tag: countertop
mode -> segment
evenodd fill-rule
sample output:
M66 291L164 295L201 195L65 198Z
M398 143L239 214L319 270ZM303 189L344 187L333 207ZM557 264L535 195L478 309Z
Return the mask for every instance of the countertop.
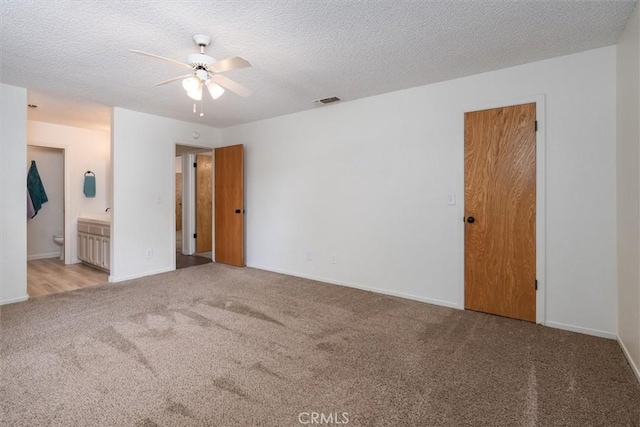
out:
M85 222L97 224L102 225L110 225L111 221L111 215L107 213L108 214L83 214L78 217L78 222Z

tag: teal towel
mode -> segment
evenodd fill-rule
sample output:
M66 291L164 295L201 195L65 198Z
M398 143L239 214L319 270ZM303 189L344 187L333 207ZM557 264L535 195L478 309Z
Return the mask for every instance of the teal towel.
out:
M96 186L95 175L91 172L89 171L85 173L84 178L84 184L83 191L84 195L88 198L92 198L95 197L96 193Z
M31 161L31 164L28 172L27 179L27 188L31 197L34 209L36 213L41 209L42 204L48 201L48 199L43 185L37 169L35 161Z

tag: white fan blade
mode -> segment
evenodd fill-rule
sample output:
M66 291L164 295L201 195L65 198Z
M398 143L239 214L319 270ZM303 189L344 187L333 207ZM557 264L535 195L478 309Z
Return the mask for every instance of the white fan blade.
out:
M252 65L246 60L240 57L234 57L229 59L221 60L209 65L208 68L213 71L217 73L249 67Z
M171 62L176 64L187 68L192 69L190 65L171 59L152 54L136 50L130 50L130 52L139 54L166 61Z
M241 96L246 97L251 95L252 93L250 90L236 82L220 74L212 75L212 80L222 86Z
M189 74L185 75L169 79L156 84L156 86L164 85L172 82L178 80L193 76L193 74Z

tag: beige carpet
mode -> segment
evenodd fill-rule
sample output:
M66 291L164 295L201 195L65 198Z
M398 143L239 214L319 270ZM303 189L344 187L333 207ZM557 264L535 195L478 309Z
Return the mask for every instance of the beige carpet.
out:
M640 387L616 342L483 314L449 309L247 268L242 269L210 264L138 280L44 297L1 308L2 356L0 399L4 426L309 426L313 411L342 422L324 425L380 426L452 426L475 425L502 426L640 426Z

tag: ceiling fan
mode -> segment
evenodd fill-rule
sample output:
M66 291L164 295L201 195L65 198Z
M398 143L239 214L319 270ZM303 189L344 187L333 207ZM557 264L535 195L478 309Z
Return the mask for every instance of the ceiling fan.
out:
M164 85L182 79L182 84L189 97L197 101L202 101L203 87L206 87L212 98L217 99L225 92L225 88L243 97L251 95L251 91L245 87L221 74L227 71L245 68L252 66L248 61L240 57L235 57L218 61L204 53L205 47L209 45L212 37L205 35L194 35L193 40L200 48L200 53L189 55L186 63L137 50L129 50L131 52L170 62L183 67L190 69L190 73L160 82L156 86Z

